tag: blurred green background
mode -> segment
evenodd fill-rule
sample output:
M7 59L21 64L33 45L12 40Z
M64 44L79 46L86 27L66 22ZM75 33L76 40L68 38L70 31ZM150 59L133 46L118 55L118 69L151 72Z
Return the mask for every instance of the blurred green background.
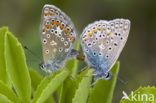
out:
M131 28L129 37L126 45L119 59L121 66L120 70L119 77L128 84L123 84L118 79L115 91L113 101L113 103L118 103L122 96L123 89L127 93L131 93L131 90L136 90L139 86L156 85L156 26L156 1L154 0L95 0L0 0L0 27L4 26L8 26L10 31L17 37L22 44L26 46L38 56L39 58L36 57L30 53L26 51L27 61L29 66L41 72L38 65L42 59L40 36L39 32L41 11L44 4L52 4L57 6L63 11L71 18L74 23L78 33L80 35L85 26L89 25L88 24L101 19L109 20L117 18L123 18L131 20ZM80 62L83 64L85 63Z

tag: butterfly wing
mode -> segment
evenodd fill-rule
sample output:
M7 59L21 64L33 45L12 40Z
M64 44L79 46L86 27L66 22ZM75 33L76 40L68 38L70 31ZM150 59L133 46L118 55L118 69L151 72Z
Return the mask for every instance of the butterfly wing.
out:
M49 65L49 64L53 67L57 69L58 69L57 67L58 65L59 68L60 69L65 65L63 64L67 58L68 55L73 47L73 46L75 42L76 34L74 26L72 23L72 22L68 16L58 8L52 5L45 5L43 8L41 18L41 20L40 35L42 43L42 50L43 54L44 62L45 65ZM53 65L57 65L56 67Z
M100 20L88 25L84 30L80 38L81 38L81 44L86 57L87 57L87 62L88 62L90 66L94 68L96 73L99 74L103 73L104 72L108 72L114 64L118 58L127 40L130 28L130 22L129 20L121 19L114 19L116 20L108 21Z

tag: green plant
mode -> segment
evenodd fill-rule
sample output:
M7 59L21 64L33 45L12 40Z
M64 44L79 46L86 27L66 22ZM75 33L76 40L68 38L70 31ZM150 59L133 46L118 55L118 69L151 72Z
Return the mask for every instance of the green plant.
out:
M77 73L78 60L73 60L69 62L67 66L71 72L67 71L63 69L52 76L50 74L47 76L43 77L36 72L32 69L28 69L24 52L22 46L17 39L12 33L8 31L7 27L4 27L0 29L0 72L0 102L3 103L54 103L58 101L60 103L87 103L85 102L92 103L110 103L112 102L113 92L115 87L117 75L119 70L119 62L117 62L111 70L112 73L115 74L110 81L100 80L95 84L93 88L91 87L90 87L92 79L92 74L93 70L91 69L87 69L84 71L79 75ZM79 50L79 42L78 40L75 48ZM72 76L73 78L70 77Z

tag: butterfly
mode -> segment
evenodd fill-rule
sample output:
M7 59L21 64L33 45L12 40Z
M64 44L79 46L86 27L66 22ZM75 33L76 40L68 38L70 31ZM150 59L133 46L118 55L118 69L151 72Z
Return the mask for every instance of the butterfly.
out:
M79 54L79 52L73 49L77 35L73 24L71 20L65 13L55 6L53 5L48 5L46 4L43 8L41 16L40 36L40 37L42 44L42 51L43 55L44 63L40 65L40 68L48 72L52 72L57 71L64 67L67 60L71 58L75 58L75 56Z
M130 21L126 19L113 19L115 20L107 21L103 20L97 21L93 23L88 25L83 31L80 37L81 44L84 54L86 58L86 62L88 63L89 67L94 69L94 74L93 72L95 82L101 78L107 80L111 79L111 73L109 72L110 70L117 60L122 50L123 49L128 38L129 33L130 29Z

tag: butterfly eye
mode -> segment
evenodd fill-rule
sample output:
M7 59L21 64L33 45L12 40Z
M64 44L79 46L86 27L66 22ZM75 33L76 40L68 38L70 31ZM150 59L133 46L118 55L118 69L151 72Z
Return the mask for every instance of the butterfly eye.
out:
M45 65L44 64L40 64L40 68L44 70L45 69Z

